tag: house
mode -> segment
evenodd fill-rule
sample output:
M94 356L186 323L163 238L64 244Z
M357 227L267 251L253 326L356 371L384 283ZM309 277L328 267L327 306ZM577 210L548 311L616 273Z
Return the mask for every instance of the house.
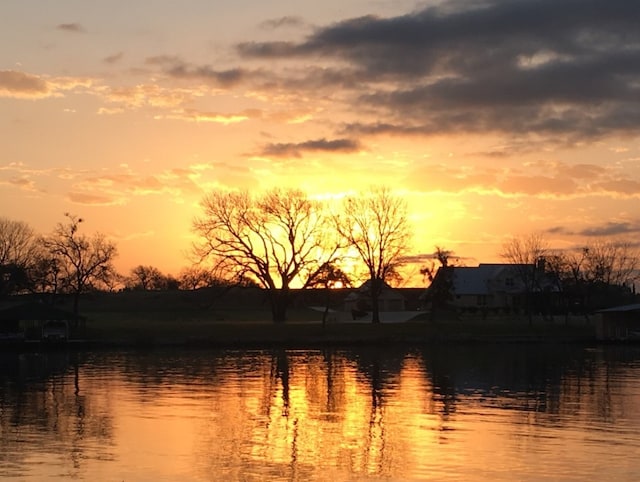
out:
M372 304L370 288L372 280L368 280L358 288L347 295L344 301L344 307L345 311L356 312L367 312L372 310ZM379 312L396 312L405 310L405 299L401 291L393 288L384 281L378 299Z
M640 340L640 304L629 304L601 310L597 312L600 316L596 321L596 339L606 341Z
M54 340L59 341L68 339L68 322L74 318L73 313L57 308L48 304L37 302L28 302L24 303L16 304L0 309L0 327L4 327L6 336L9 332L13 333L15 338L26 339L38 339L48 341Z
M437 273L432 286L445 286L448 291L446 303L459 311L475 312L480 310L506 313L515 312L526 307L528 293L532 294L553 290L552 284L544 275L544 268L543 264L535 265L481 263L475 267L454 267L440 268ZM536 275L536 283L529 282L529 288L526 283L527 273L531 274L530 280Z

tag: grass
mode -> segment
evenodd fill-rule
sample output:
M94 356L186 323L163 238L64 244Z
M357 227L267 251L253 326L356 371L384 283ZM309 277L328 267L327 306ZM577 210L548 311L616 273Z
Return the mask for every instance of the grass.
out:
M264 311L240 309L226 312L216 312L215 316L192 316L174 313L112 313L89 316L83 338L109 343L149 345L159 344L256 345L291 344L306 345L327 344L419 343L464 341L468 342L527 341L587 341L593 339L593 326L583 323L566 325L558 323L536 322L531 326L521 321L488 320L482 321L445 321L435 322L420 320L401 323L380 324L362 323L329 323L323 326L318 312L299 310L291 312L289 321L280 324L269 321L269 313Z

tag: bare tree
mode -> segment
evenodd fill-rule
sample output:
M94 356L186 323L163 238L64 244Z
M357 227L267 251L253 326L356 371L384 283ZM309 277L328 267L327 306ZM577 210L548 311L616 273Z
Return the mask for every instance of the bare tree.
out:
M336 227L348 246L354 248L368 275L372 308L372 323L380 323L379 306L379 297L385 282L397 274L407 252L410 240L410 233L406 202L402 198L395 196L387 187L378 187L360 195L346 198L343 207L343 215L336 216Z
M193 227L202 240L193 247L202 260L211 256L222 270L233 274L238 278L250 277L256 280L268 293L274 323L286 320L286 312L291 300L291 284L297 281L302 288L307 287L317 275L322 266L333 259L338 249L338 245L331 235L329 221L321 204L308 198L302 191L274 189L260 196L253 196L246 192L227 192L215 191L202 200L203 216L194 220Z
M27 223L20 221L16 221L5 218L0 218L0 295L8 294L28 288L29 283L28 274L28 270L35 260L36 248L36 237L33 230Z
M626 241L601 240L597 240L590 243L582 250L584 258L583 269L585 278L590 282L601 282L610 285L616 285L620 286L633 283L638 277L639 259L637 250L633 249L632 244Z
M164 288L164 276L158 268L152 266L138 265L131 269L128 277L126 281L126 288L133 290L141 290L145 291L150 290L159 290Z
M92 238L80 234L78 231L83 219L65 212L68 222L58 224L51 235L44 238L43 244L48 252L56 261L56 265L66 289L73 294L73 308L77 326L78 314L78 307L80 295L98 282L102 282L109 273L115 273L112 262L117 253L116 245L97 232Z
M26 268L28 264L32 262L35 254L36 246L36 236L33 230L27 223L20 221L16 221L5 218L0 218L0 266L11 264Z
M544 263L545 257L549 251L547 242L542 234L538 233L533 233L527 236L510 238L503 246L500 256L511 264L515 275L522 284L524 289L525 303L530 325L533 320L533 305L532 307L534 289L539 288L540 281L544 275Z

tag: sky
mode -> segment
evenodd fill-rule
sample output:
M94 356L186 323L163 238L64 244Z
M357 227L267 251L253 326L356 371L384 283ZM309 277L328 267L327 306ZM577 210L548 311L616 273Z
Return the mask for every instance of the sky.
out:
M48 233L69 213L83 217L85 233L101 232L115 241L120 252L115 265L124 274L136 265L151 265L173 275L189 264L193 218L201 214L200 199L213 190L247 189L256 193L275 187L301 188L314 197L335 197L385 184L407 200L414 234L410 253L425 261L436 245L452 251L468 265L500 261L499 252L510 237L542 233L552 248L570 249L597 238L637 240L640 229L640 2L617 0L392 1L384 0L265 1L249 0L8 0L0 3L0 217L28 222L37 232Z

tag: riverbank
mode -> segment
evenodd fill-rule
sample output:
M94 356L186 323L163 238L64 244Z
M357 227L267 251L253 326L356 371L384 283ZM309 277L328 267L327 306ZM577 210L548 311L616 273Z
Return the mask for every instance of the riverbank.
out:
M90 348L95 347L216 346L243 347L349 345L455 343L595 343L594 325L583 318L546 320L536 317L531 324L525 317L479 318L440 317L434 321L427 313L415 311L383 313L383 323L373 324L365 319L353 320L349 313L332 311L326 324L322 323L323 311L309 306L316 306L317 299L305 299L289 310L287 323L271 323L269 308L261 291L226 292L216 297L208 291L184 292L145 292L101 293L88 295L81 300L80 309L84 322L78 329L72 329L68 347ZM70 310L70 301L56 304L61 308ZM49 346L30 341L29 347ZM338 306L339 297L333 303Z
M70 342L70 346L99 347L150 347L173 346L196 347L269 347L277 346L302 347L329 345L368 345L454 343L584 343L595 342L593 327L585 325L535 324L531 326L521 323L431 322L418 320L401 323L382 324L358 323L331 323L323 325L320 321L292 321L280 324L264 321L161 320L124 318L117 323L89 322L76 339Z

